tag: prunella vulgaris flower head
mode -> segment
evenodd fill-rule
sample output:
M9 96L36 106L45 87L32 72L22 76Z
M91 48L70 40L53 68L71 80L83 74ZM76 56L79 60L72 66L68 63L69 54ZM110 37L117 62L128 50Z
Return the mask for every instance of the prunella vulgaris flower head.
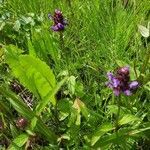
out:
M118 96L122 93L123 93L128 96L133 94L134 90L135 92L139 86L139 85L138 81L130 81L130 71L128 66L124 67L122 67L116 70L118 71L114 72L116 73L114 74L110 72L107 73L108 80L110 80L105 84L110 88L111 88L116 96Z
M67 21L68 20L64 19L62 12L60 10L56 9L53 16L50 14L48 14L49 19L53 20L54 24L51 28L52 30L57 32L58 31L63 31L64 30L66 25L67 25Z

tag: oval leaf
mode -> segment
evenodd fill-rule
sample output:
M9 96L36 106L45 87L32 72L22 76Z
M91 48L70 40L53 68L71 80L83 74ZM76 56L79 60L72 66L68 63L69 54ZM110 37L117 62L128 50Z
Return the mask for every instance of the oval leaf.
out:
M144 26L140 25L138 25L138 26L139 31L143 37L148 38L149 36L149 29Z
M119 122L119 125L123 125L126 124L131 123L131 122L139 120L139 118L133 115L129 114L125 115Z

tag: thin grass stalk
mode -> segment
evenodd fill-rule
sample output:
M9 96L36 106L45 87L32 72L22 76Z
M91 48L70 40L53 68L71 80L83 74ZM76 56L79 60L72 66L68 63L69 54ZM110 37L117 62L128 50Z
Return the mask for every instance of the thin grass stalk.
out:
M150 49L148 49L148 46L147 39L145 39L146 47L147 49L145 59L141 68L141 71L139 79L142 83L143 79L143 74L145 74L146 73L146 69L149 64L150 56Z
M120 103L121 98L120 95L117 99L116 97L118 109L117 112L115 126L116 136L119 141L118 129L119 131L119 123L120 109L121 108ZM119 149L119 144L117 142L118 147Z
M62 50L64 50L64 46L65 48L64 43L63 32L59 32L60 44L61 51Z

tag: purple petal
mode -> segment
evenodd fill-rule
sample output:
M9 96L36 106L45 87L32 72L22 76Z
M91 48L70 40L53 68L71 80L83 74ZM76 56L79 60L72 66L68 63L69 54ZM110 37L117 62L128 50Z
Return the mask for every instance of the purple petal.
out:
M57 9L55 9L55 14L59 14L58 15L63 13L59 10Z
M139 84L137 81L133 81L129 83L129 88L133 90L134 90L138 88Z
M126 90L124 91L123 91L125 95L129 96L133 94L132 93L130 90Z
M122 67L117 70L117 73L121 75L129 75L129 66L124 66L126 67Z
M113 90L115 95L118 96L119 96L120 92L120 90L116 89Z
M57 26L60 30L63 30L64 29L64 25L63 25L60 23L58 23Z
M110 82L106 82L106 86L107 86L112 89L113 89L113 87L111 83Z
M112 79L113 85L114 87L118 87L120 85L120 81L116 78L114 78Z
M59 29L57 25L53 26L50 28L54 31L59 31Z
M110 71L109 73L108 71L107 76L110 82L111 80L112 82L113 77L114 78L112 73Z
M122 68L122 71L129 72L129 68L130 70L129 66L126 66Z

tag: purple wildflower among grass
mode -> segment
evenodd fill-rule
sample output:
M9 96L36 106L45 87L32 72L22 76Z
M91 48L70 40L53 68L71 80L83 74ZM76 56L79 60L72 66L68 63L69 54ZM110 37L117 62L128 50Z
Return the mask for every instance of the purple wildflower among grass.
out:
M111 72L107 73L107 74L109 81L106 85L113 90L115 95L118 96L123 92L124 94L128 96L132 95L134 91L136 91L139 86L139 83L136 81L130 81L130 75L129 77L130 72L129 67L122 67L118 69L117 70L115 75L112 73Z
M66 25L67 25L67 23L66 19L64 19L62 12L60 10L56 9L53 16L50 14L48 14L48 18L54 21L54 25L51 27L52 30L57 32L58 31L63 31L64 30Z

